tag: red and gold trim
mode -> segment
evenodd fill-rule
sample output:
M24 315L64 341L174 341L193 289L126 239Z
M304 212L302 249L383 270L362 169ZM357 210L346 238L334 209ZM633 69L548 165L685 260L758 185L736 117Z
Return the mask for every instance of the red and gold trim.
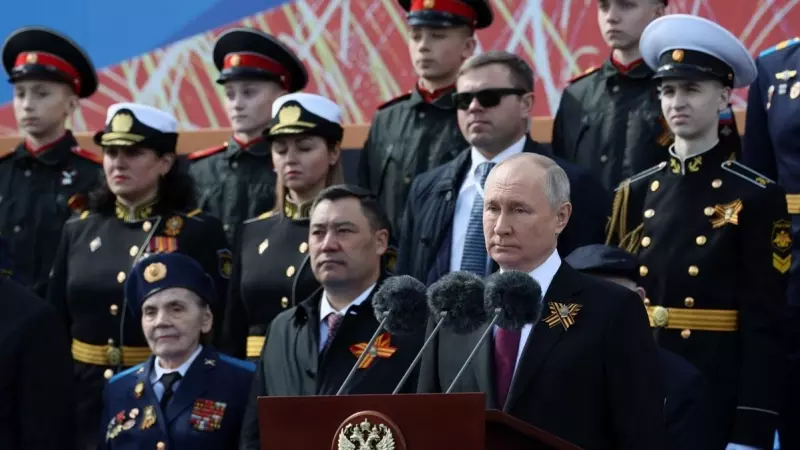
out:
M476 10L464 2L457 0L413 0L410 8L410 12L421 11L433 11L447 13L468 19L473 24L477 22L478 14Z
M243 52L237 53L230 53L225 56L223 65L223 69L243 68L260 69L278 75L284 88L289 89L291 82L291 76L289 71L281 64L277 61L273 59L260 54Z
M73 89L76 93L80 92L81 84L80 75L77 69L63 59L55 55L44 52L21 52L17 57L15 61L14 68L21 68L27 65L37 65L51 67L65 75L70 79Z

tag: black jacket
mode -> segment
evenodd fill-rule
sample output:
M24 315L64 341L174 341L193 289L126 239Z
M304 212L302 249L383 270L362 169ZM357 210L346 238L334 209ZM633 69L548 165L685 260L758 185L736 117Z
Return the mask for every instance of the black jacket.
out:
M75 397L69 341L63 324L53 308L21 285L0 276L0 359L2 366L0 373L0 434L0 448L7 450L31 450L72 449L74 430L74 405ZM43 413L46 417L47 424L43 424Z
M663 408L664 399L658 354L641 301L633 292L615 284L580 274L563 261L544 298L542 319L533 328L517 365L505 405L497 405L493 365L493 339L487 339L465 373L454 387L454 392L485 392L487 408L498 409L588 450L656 450L665 448ZM473 333L461 335L443 329L424 354L420 369L418 393L445 392L488 325L484 325ZM557 318L558 307L551 309L550 302L581 305L581 309L573 316L573 324L566 329Z
M392 223L394 234L400 229L400 223L411 183L416 176L453 159L467 145L458 126L456 111L451 92L445 93L432 103L427 103L416 88L408 94L397 98L381 106L374 116L367 140L362 150L359 165L359 184L375 194L386 211Z
M33 289L40 296L46 296L48 278L60 238L63 224L73 213L72 204L75 209L86 203L88 194L97 187L103 174L99 156L79 148L77 142L71 133L67 132L63 137L35 156L28 151L24 142L19 144L14 151L0 158L0 234L6 237L9 241L16 268L15 277L23 284Z
M183 163L188 165L188 171L195 183L197 206L222 221L228 242L234 243L238 226L245 220L272 209L275 203L276 175L274 171L269 145L263 139L252 143L244 150L238 143L232 138L224 145L195 152L188 155Z
M319 311L322 289L297 306L278 315L273 321L267 333L266 345L258 362L242 430L241 450L260 450L257 414L257 396L289 396L334 395L338 390L359 357L354 347L368 342L378 326L371 303L372 296L379 288L384 275L362 305L354 305L349 310L328 348L322 355L319 351ZM373 358L366 368L358 370L346 394L387 394L392 392L422 345L424 335L421 331L416 334L400 336L384 333L376 342L379 348L378 356ZM407 381L405 392L413 391L417 378L413 376Z
M396 272L400 274L409 274L424 282L432 282L449 272L452 221L454 217L458 192L471 163L470 150L462 152L452 161L417 177L412 186L402 227ZM584 169L558 158L554 158L567 174L570 181L573 213L566 228L559 238L558 248L560 255L566 255L579 246L604 242L605 227L610 208L610 196L597 180ZM527 138L523 151L553 157L548 146Z

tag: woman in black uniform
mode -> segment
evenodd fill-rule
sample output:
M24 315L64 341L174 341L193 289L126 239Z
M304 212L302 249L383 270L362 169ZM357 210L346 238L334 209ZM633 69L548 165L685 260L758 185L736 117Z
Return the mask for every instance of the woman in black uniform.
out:
M224 344L223 349L234 356L255 359L259 357L267 327L273 318L282 311L311 295L319 286L308 263L308 242L309 212L313 199L327 186L341 183L340 147L343 135L341 123L341 109L327 98L307 93L293 93L278 98L273 105L273 118L265 134L270 142L274 166L278 176L275 209L244 222L237 235L228 307L223 328Z
M109 107L105 130L95 134L95 142L103 148L103 165L107 184L90 196L90 208L66 222L51 276L48 297L67 325L71 335L76 382L78 449L95 448L99 437L103 390L107 380L119 370L145 361L151 355L139 323L132 317L125 318L126 311L123 284L134 263L148 254L179 251L195 258L214 279L221 299L225 294L232 259L220 221L198 211L187 211L192 201L192 180L174 165L177 137L175 117L145 105L122 103ZM218 318L225 310L223 306L214 309Z

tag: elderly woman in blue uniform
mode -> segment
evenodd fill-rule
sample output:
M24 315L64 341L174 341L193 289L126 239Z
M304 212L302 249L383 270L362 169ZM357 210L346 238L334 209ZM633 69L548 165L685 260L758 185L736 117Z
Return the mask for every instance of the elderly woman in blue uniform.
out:
M217 301L213 282L198 263L189 256L173 253L152 255L140 261L133 269L125 284L125 293L130 309L141 321L141 326L153 355L146 362L118 374L111 379L104 392L104 410L102 418L103 449L194 449L238 449L238 437L254 367L252 363L235 359L218 353L204 344L211 330L213 321L212 305Z
M771 449L780 404L784 354L782 330L788 271L791 260L791 233L783 190L751 168L735 161L735 150L721 142L718 135L718 116L729 104L732 89L748 86L756 76L756 67L747 49L735 36L717 24L699 17L686 15L670 15L653 21L644 31L639 47L646 63L654 69L659 85L662 111L675 138L666 161L621 183L615 199L610 238L639 256L639 283L649 295L645 302L659 345L687 359L707 377L709 388L710 425L706 429L710 449ZM645 208L627 211L632 198Z
M278 176L274 209L246 221L239 227L235 246L233 267L223 333L226 345L221 349L232 356L256 359L260 356L268 324L280 313L306 299L320 287L309 265L309 217L311 205L316 195L328 186L342 182L342 171L340 162L343 128L341 124L342 110L336 103L319 95L304 93L292 93L279 98L273 103L272 112L273 118L264 135L271 148L273 164Z

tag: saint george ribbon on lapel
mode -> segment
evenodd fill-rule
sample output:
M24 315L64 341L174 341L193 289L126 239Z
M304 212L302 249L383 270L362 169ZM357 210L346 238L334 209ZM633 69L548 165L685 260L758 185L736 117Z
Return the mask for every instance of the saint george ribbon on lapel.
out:
M543 320L552 328L561 323L565 331L569 329L575 322L575 318L583 305L571 303L569 304L554 302L549 302L548 304L550 312L550 315Z
M359 366L359 369L365 369L370 367L376 357L387 359L391 357L396 352L397 348L390 346L391 340L391 335L388 333L382 333L377 339L367 355ZM367 346L367 343L359 343L350 346L350 351L354 354L356 358L360 358Z

